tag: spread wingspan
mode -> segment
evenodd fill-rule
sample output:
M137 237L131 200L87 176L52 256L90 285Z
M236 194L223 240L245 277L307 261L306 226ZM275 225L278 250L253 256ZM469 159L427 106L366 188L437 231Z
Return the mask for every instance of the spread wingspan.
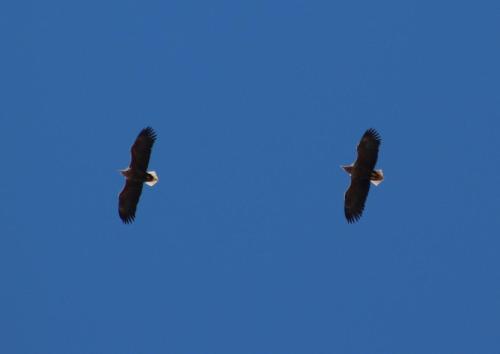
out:
M119 216L124 223L130 223L134 221L137 207L142 191L144 182L153 185L159 180L155 172L148 173L147 170L153 145L156 139L156 134L151 127L147 127L140 132L131 148L131 162L129 168L121 172L126 178L125 186L119 196Z
M378 158L378 153L381 142L380 134L374 129L368 129L362 137L357 147L357 159L350 169L351 183L345 194L344 206L345 216L349 224L359 220L363 213L365 205L370 188L371 179L377 186L383 179L383 175L381 171L374 171L375 166Z

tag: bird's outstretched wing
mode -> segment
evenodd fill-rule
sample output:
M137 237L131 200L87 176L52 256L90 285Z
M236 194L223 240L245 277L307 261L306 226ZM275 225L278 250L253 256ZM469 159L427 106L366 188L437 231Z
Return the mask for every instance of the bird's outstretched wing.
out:
M127 224L133 222L135 218L136 209L143 187L143 183L129 180L127 180L125 186L119 196L119 215L122 221Z
M376 130L371 128L365 132L360 141L357 147L357 151L358 155L355 164L356 167L364 171L368 171L371 175L371 172L375 167L378 157L378 153L381 142L380 136Z
M364 179L352 177L351 183L345 194L344 209L346 218L349 223L353 223L359 220L363 212L370 187L370 183L369 179Z
M149 163L151 152L152 147L156 139L156 133L151 127L147 127L142 130L139 134L134 143L131 149L131 155L132 155L130 167L132 169L136 169L142 171L146 171Z

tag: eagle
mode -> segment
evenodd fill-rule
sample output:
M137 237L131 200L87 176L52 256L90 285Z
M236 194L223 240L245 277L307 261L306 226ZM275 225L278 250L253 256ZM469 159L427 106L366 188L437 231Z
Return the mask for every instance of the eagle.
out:
M137 207L144 183L150 186L155 185L158 181L158 177L155 171L147 171L151 153L152 147L156 139L156 132L150 127L146 127L140 132L131 148L131 162L129 167L123 170L120 170L121 174L125 177L126 181L125 185L119 196L119 215L121 219L125 224L132 223L134 220Z
M351 177L351 183L344 196L344 212L348 223L353 223L359 220L363 212L370 187L370 182L377 186L384 180L383 170L374 170L377 161L379 148L381 141L379 133L374 128L369 128L363 135L357 147L357 157L355 162L351 165L341 166Z

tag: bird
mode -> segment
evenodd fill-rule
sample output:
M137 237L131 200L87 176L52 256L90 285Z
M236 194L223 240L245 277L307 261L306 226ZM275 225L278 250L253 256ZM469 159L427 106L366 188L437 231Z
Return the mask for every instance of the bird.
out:
M126 180L125 186L119 195L119 205L118 209L121 220L126 224L132 223L135 218L136 210L143 187L144 182L150 186L154 186L158 181L158 176L155 171L147 171L148 166L153 145L156 139L156 132L150 127L146 127L140 132L131 148L131 161L129 167L120 171Z
M350 224L358 221L362 216L370 187L370 182L377 187L384 179L383 170L374 170L378 157L379 148L382 140L378 132L374 128L366 130L357 146L357 156L356 160L353 164L340 166L351 176L351 183L344 196L344 212L348 223Z

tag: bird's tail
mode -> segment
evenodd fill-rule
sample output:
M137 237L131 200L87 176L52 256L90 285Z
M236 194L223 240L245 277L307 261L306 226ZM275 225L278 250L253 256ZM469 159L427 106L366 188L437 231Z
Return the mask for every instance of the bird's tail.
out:
M144 182L148 185L152 187L153 186L159 181L158 176L155 171L148 171L148 174L153 178L151 179L153 180L149 181Z
M372 173L370 180L370 181L373 185L378 186L384 179L383 171L381 170L374 170Z

